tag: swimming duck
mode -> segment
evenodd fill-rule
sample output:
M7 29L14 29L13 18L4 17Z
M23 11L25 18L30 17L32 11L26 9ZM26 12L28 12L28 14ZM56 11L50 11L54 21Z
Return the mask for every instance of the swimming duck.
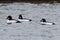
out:
M33 21L31 19L23 18L21 14L20 14L18 18L18 21Z
M7 19L6 22L7 20L7 24L16 23L21 23L21 22L11 18L13 17L11 16L9 16L5 19Z
M47 20L43 18L43 19L40 20L40 23L43 25L54 25L56 24L51 22L45 21Z

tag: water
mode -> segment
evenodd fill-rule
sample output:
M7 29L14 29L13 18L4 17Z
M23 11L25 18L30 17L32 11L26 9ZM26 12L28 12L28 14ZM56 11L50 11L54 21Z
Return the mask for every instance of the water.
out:
M60 14L60 3L54 4L45 4L45 3L37 5L39 4L22 3L14 3L12 4L5 4L2 6L1 7L2 3L0 6L0 40L60 40L60 18L59 20ZM19 23L15 23L8 25L6 22L6 18L8 15L12 15L13 19L18 19L18 15L21 14L23 15L23 17L29 18L33 20L32 22L25 22ZM56 23L56 25L42 25L41 26L40 21L42 18L46 18L46 20L52 22Z

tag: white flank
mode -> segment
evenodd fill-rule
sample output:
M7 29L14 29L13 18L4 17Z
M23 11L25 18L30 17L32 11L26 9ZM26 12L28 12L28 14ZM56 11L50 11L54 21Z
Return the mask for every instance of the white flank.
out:
M13 20L7 20L7 23L15 23L17 21Z
M41 24L48 25L52 25L54 23L44 22L40 22Z
M18 21L28 21L30 20L22 19L18 19Z

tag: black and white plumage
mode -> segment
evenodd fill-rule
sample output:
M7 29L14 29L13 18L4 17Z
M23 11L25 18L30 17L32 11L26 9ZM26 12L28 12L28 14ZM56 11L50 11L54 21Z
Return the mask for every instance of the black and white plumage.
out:
M8 20L6 20L7 24L16 23L22 23L20 21L13 19L12 20L12 16L8 16L6 19Z
M45 21L47 20L43 18L43 19L40 20L40 23L43 25L54 25L56 24L51 22Z
M33 21L31 19L23 18L21 14L20 14L18 18L18 21Z

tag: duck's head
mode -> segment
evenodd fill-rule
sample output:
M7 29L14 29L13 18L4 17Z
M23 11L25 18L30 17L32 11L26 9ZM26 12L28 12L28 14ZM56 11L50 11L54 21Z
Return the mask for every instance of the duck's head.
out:
M19 18L19 19L23 19L22 15L20 13Z
M8 16L7 18L8 20L12 20L12 16Z
M40 22L46 22L46 19L44 18L40 20L42 21Z

